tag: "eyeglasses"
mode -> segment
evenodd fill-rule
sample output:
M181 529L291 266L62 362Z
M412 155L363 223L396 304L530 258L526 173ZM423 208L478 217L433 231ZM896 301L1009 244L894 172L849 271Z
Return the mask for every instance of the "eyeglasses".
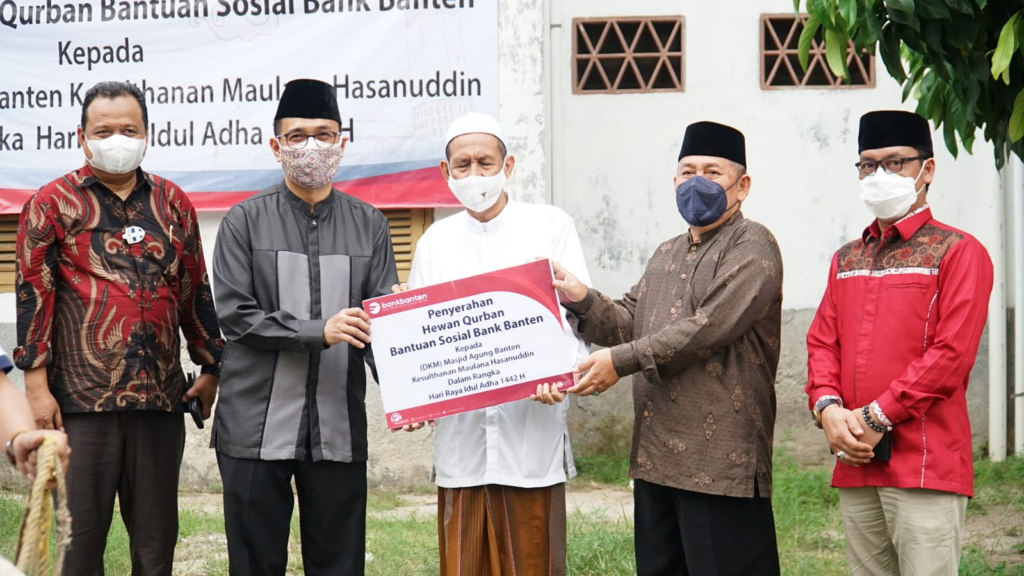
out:
M330 131L322 131L312 135L308 135L300 132L296 132L275 136L289 147L295 149L302 149L306 147L310 138L312 138L318 148L328 148L337 143L340 132Z
M929 157L921 156L913 157L891 158L880 161L862 161L854 164L862 176L870 176L876 173L880 165L886 173L893 174L897 174L901 172L905 162L920 160L927 160Z

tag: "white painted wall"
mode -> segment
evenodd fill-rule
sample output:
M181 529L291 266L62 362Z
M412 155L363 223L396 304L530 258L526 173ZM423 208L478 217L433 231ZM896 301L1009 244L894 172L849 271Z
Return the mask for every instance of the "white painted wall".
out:
M792 13L792 0L731 0L727 2L652 0L625 3L618 0L552 0L552 114L553 140L552 183L555 202L575 217L595 285L613 295L626 291L641 275L644 263L661 242L687 229L676 209L672 179L685 126L695 121L712 120L735 126L746 134L749 171L755 183L743 210L745 215L768 226L779 240L785 263L785 308L816 308L824 289L830 257L841 244L859 235L872 218L859 199L856 173L858 120L863 113L876 109L914 109L901 103L901 89L878 61L876 89L763 91L760 87L759 30L761 13ZM685 93L636 95L573 95L571 85L572 17L634 15L685 15ZM938 133L935 138L938 173L929 198L935 218L970 232L991 248L999 240L991 222L999 201L1000 182L988 143L976 143L974 156L963 154L954 162Z

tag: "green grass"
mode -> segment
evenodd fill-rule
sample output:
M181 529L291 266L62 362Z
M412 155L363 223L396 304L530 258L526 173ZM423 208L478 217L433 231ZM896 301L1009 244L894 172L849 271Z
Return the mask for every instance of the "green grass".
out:
M773 509L775 517L780 559L784 574L796 575L841 574L847 571L845 551L837 492L829 486L831 471L819 468L803 469L785 455L777 455L773 469Z
M368 494L367 505L368 512L382 512L392 510L404 505L406 503L396 491L382 489L372 491Z
M782 453L776 457L773 501L783 573L788 576L814 576L846 573L845 548L836 491L829 487L830 471L821 468L803 469ZM367 520L367 550L374 558L366 565L370 576L412 576L437 574L438 551L436 517L416 514L378 517L372 514ZM598 512L576 512L568 514L567 573L576 576L623 576L635 573L632 524L627 517L615 521ZM180 513L180 538L176 562L188 574L221 575L227 573L223 518L216 506L183 507ZM985 514L989 511L1024 510L1024 459L1011 459L1002 463L980 462L976 463L976 499L971 503L975 514ZM1024 535L1010 527L1007 533L1023 540L1009 548L1021 557L1020 562L993 561L977 548L964 548L959 576L1024 576ZM579 458L580 482L622 485L626 483L626 459L607 454ZM12 558L24 496L0 490L0 555ZM106 570L111 576L130 574L129 542L119 515L115 514L105 556ZM375 489L370 495L367 508L372 511L391 511L406 504L399 492ZM292 534L289 546L289 574L302 574L298 516L292 519Z
M617 456L613 455L575 456L575 462L578 473L576 483L594 483L608 485L625 486L629 483L628 470L628 454Z

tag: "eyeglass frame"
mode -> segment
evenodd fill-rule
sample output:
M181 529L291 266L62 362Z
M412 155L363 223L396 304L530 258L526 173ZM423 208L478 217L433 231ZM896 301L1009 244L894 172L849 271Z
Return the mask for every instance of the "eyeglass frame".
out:
M322 130L313 135L309 135L302 132L290 132L286 134L274 135L279 142L283 139L282 145L295 150L306 149L310 138L314 140L316 148L322 149L331 148L339 143L342 132L338 131ZM288 142L288 139L293 136L303 136L303 140L301 146L296 146ZM322 134L333 134L332 142L328 143L318 139L317 136Z
M915 157L893 157L880 160L866 160L854 163L859 175L866 177L872 176L876 174L880 166L886 174L899 174L903 169L906 162L911 161L922 161L922 163L932 158L932 156L917 156ZM889 162L897 159L900 163L900 169L894 172L889 171L884 165L885 162ZM866 174L862 171L861 166L868 163L872 163L876 164L875 168L871 173Z

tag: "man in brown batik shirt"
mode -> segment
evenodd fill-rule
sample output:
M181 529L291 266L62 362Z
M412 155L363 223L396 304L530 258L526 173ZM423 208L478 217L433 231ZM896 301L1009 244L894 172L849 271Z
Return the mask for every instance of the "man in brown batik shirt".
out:
M593 353L576 371L590 370L569 393L597 396L625 376L632 375L635 417L629 475L635 479L635 542L639 576L698 574L702 576L779 574L779 567L771 500L772 441L776 414L775 379L780 355L782 260L775 238L764 226L743 217L739 208L750 192L751 179L746 170L744 135L732 128L707 121L687 127L675 179L677 205L690 230L663 243L648 262L642 279L619 301L587 288L557 266L555 283L581 337L606 348ZM563 394L555 392L548 399L559 400Z

